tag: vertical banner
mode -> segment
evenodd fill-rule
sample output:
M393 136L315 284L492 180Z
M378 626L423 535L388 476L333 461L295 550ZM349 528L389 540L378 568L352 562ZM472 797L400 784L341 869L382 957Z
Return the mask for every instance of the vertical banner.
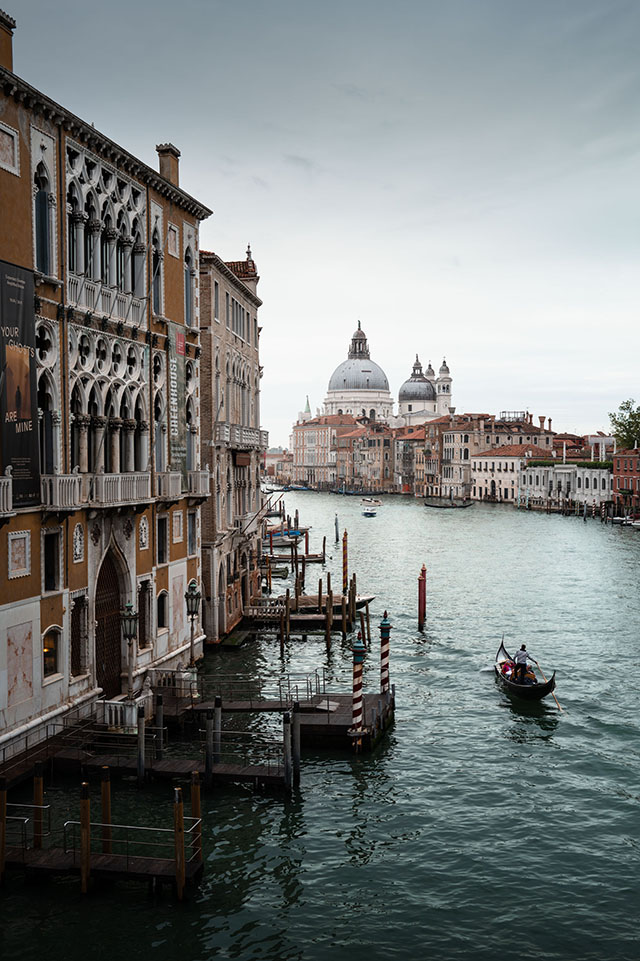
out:
M176 324L168 321L168 387L169 409L169 445L170 463L172 470L181 470L183 481L183 489L187 489L187 456L186 433L186 390L185 367L185 336L183 328Z
M32 272L0 261L0 415L2 419L2 473L8 466L12 467L14 508L40 504L40 483L35 335L34 282Z

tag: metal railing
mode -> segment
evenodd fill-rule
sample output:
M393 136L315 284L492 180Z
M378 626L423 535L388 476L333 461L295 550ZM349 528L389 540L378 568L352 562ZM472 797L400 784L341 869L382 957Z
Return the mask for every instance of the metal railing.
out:
M260 766L266 769L265 773L269 775L281 776L284 770L285 760L284 744L282 739L278 740L266 737L262 734L250 732L221 731L218 735L218 741L215 748L214 763L232 765L236 767L245 768ZM203 759L206 759L206 730L199 729L200 745Z
M252 705L267 701L278 702L282 710L288 710L295 701L310 702L313 697L326 692L326 680L325 670L320 671L256 677L249 674L208 675L200 674L196 682L200 700L208 700L219 695L223 701L246 701Z
M6 841L7 846L19 848L23 856L27 850L41 848L43 839L51 837L51 805L39 805L24 803L8 803L6 821L7 830Z
M96 822L91 822L89 826L91 838L91 852L97 854L102 853L105 833L109 836L110 853L124 857L126 868L130 867L132 860L154 863L165 861L175 861L175 834L173 829L165 828ZM200 860L201 856L202 819L184 816L185 864ZM79 862L81 850L81 821L69 820L63 824L63 848L66 853L72 855L74 864Z

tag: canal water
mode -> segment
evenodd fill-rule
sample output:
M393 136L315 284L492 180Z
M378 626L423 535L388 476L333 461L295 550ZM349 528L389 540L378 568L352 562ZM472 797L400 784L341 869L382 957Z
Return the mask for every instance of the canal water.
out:
M204 795L206 879L188 903L178 906L167 892L154 898L144 886L122 883L82 899L77 879L39 885L13 877L0 894L2 958L6 959L147 958L192 961L221 958L309 961L430 958L436 961L638 959L640 783L638 681L640 533L599 523L478 504L467 510L433 510L408 497L385 498L376 518L364 518L357 497L287 493L287 512L312 525L311 550L318 550L326 534L334 586L341 581L341 552L334 544L334 515L349 533L349 568L357 572L359 590L377 595L372 607L373 644L365 665L365 690L379 685L379 618L386 607L391 621L391 676L397 691L396 723L374 755L358 757L331 752L304 753L300 791L290 800L240 787ZM559 710L552 698L530 709L512 702L496 687L492 666L503 633L508 650L524 642L547 675L556 669ZM283 669L297 671L327 668L337 688L349 690L352 654L338 637L328 655L321 637L289 644ZM171 824L170 788L161 784L139 793L133 784L114 783L114 820ZM264 636L248 647L207 655L206 670L269 672L282 668L276 638ZM427 566L427 622L424 634L417 632L417 578L423 561ZM77 817L77 788L50 786L47 799ZM320 567L308 566L307 590L316 591Z

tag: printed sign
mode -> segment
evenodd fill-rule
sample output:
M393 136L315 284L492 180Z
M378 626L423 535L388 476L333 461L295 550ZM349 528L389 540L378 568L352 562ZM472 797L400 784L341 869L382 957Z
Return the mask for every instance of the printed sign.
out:
M181 471L183 480L183 489L187 489L186 405L185 354L185 335L182 329L176 324L168 322L168 364L169 432L169 447L170 461L172 469Z
M35 338L34 283L32 272L0 261L0 415L2 419L2 473L8 466L12 467L13 489L13 507L22 507L40 503L40 482Z

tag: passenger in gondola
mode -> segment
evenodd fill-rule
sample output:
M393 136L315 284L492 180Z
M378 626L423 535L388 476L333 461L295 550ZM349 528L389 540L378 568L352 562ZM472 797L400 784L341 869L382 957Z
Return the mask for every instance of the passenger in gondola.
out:
M520 649L516 652L514 657L515 665L515 674L513 679L515 683L524 684L527 672L527 663L528 659L533 660L528 654L526 650L526 645L522 644Z

